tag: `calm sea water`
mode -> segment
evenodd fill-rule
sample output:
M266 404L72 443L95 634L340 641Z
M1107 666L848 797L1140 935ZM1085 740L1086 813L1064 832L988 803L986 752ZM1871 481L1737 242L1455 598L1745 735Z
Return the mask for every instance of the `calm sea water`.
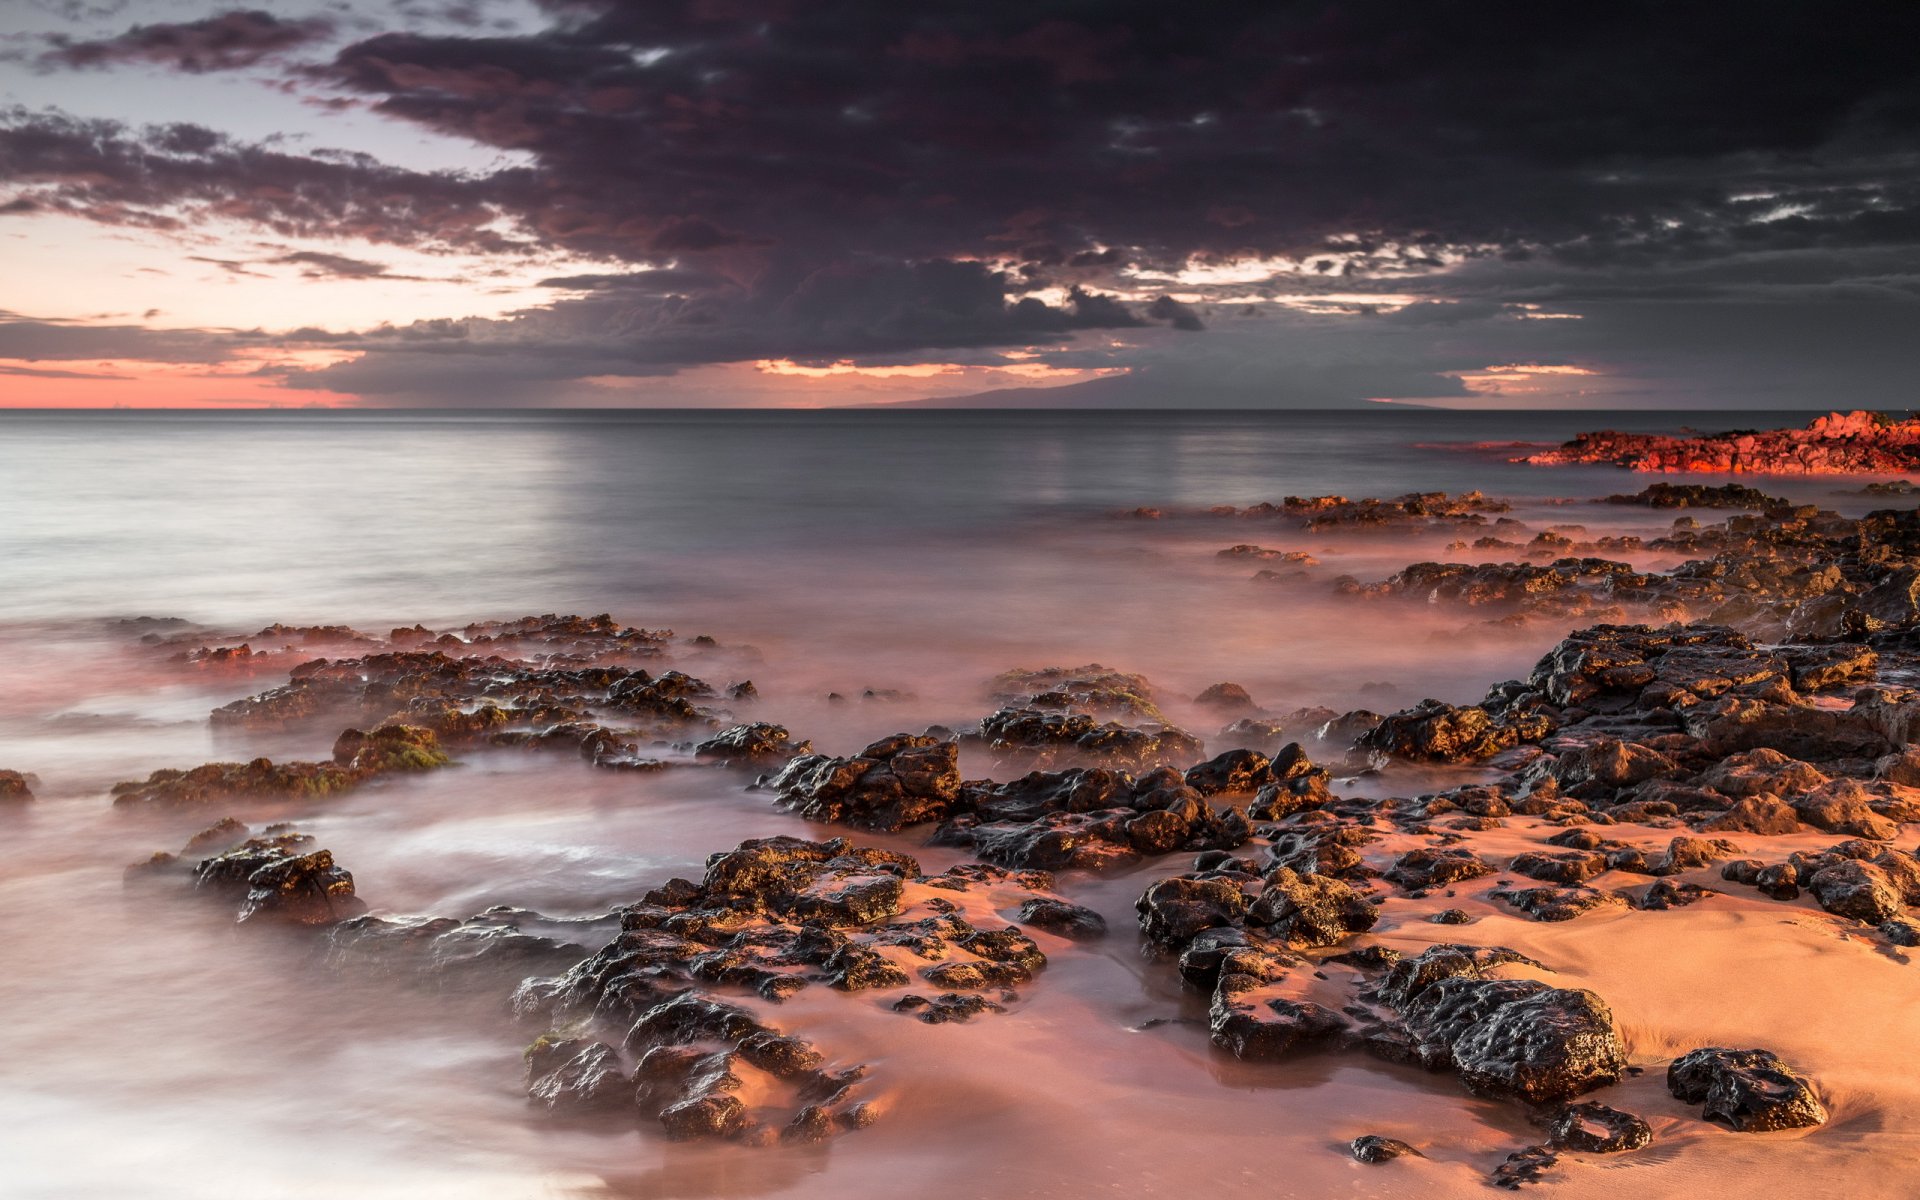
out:
M1435 452L1427 443L1491 440L1561 441L1582 429L1779 424L1797 414L1475 414L1380 409L1355 412L1082 412L56 413L0 412L0 619L165 614L214 621L462 618L523 610L644 608L689 616L745 563L828 566L864 575L863 554L987 551L979 585L996 585L994 546L1012 559L1028 551L1021 538L1114 508L1252 503L1292 494L1389 495L1418 490L1583 494L1618 489L1632 478L1609 469L1542 470L1503 463L1497 455Z

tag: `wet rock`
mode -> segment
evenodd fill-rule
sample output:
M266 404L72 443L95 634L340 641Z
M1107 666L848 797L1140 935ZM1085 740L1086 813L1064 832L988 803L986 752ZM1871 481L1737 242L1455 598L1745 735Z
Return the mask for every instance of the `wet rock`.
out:
M716 761L729 765L761 767L782 763L810 752L812 743L806 740L795 744L785 726L764 722L733 725L696 745L694 751L696 758Z
M985 1013L1005 1013L1005 1008L977 994L964 994L949 992L929 998L916 995L906 995L892 1005L893 1011L913 1014L923 1023L940 1024L966 1020Z
M1387 879L1411 891L1448 885L1493 874L1495 869L1471 851L1464 848L1417 848L1398 857L1384 873Z
M1381 1135L1369 1134L1354 1138L1349 1144L1349 1150L1355 1160L1363 1163L1377 1164L1408 1155L1424 1157L1418 1149L1403 1141Z
M632 1109L632 1084L620 1066L618 1054L612 1047L587 1039L555 1039L550 1034L536 1041L525 1053L528 1099L551 1113L606 1114Z
M1879 656L1870 646L1857 643L1831 643L1820 645L1793 645L1779 647L1775 652L1788 663L1792 687L1803 692L1818 692L1852 684L1869 682L1874 678Z
M24 773L13 770L0 770L0 803L25 802L33 800L34 796L30 784L36 781Z
M1581 798L1597 798L1651 780L1677 773L1677 765L1665 755L1646 746L1613 738L1600 738L1587 745L1560 755L1550 766L1550 772L1568 793Z
M915 824L945 819L953 813L961 795L957 745L926 736L898 734L874 743L850 759L811 754L795 758L770 782L779 802L811 820L842 823L877 832L894 832Z
M1107 930L1106 922L1100 914L1088 908L1056 899L1043 897L1025 901L1018 911L1018 920L1024 924L1077 941L1093 940L1104 936Z
M242 892L237 920L241 923L277 921L306 926L328 925L364 910L364 904L356 898L351 874L335 865L330 851L311 848L312 838L295 833L252 839L227 852L200 862L194 871L196 886Z
M1652 1141L1651 1127L1636 1115L1595 1102L1581 1102L1562 1109L1551 1120L1548 1127L1550 1140L1555 1147L1590 1153L1619 1153L1643 1148Z
M1184 777L1186 784L1203 795L1210 796L1223 793L1253 793L1269 782L1268 769L1270 760L1265 755L1251 749L1237 749L1227 751L1213 759L1188 769Z
M1808 1081L1767 1050L1711 1047L1692 1051L1670 1064L1666 1083L1674 1097L1688 1103L1704 1103L1704 1117L1745 1133L1820 1126L1829 1116Z
M1262 894L1245 910L1246 923L1262 927L1291 945L1304 948L1332 946L1352 934L1373 928L1379 913L1366 898L1340 879L1317 875L1302 875L1282 866L1268 873Z
M1404 1011L1414 998L1439 981L1457 977L1480 978L1497 967L1508 965L1542 966L1537 961L1506 947L1487 947L1442 943L1429 947L1417 955L1403 958L1392 966L1375 990L1377 997L1390 1006Z
M1190 764L1204 753L1203 743L1191 734L1170 726L1131 727L1114 721L1102 722L1088 713L1028 707L1010 707L999 710L981 721L976 738L985 751L1002 763L1045 769L1084 762L1127 770L1149 770L1158 766Z
M1545 1145L1535 1145L1512 1153L1495 1168L1490 1179L1494 1186L1508 1190L1517 1190L1526 1185L1545 1182L1559 1163L1560 1156Z
M516 983L528 975L563 970L589 953L581 942L605 939L604 921L554 920L520 909L499 907L464 920L428 917L384 917L362 914L337 921L327 932L329 966L351 966L404 976L407 980L450 989Z
M1617 1081L1626 1067L1625 1051L1614 1028L1611 1011L1595 993L1581 989L1557 989L1535 984L1532 991L1506 998L1450 1039L1454 1068L1470 1091L1537 1104L1565 1100ZM1416 1006L1437 992L1458 991L1464 1004L1509 982L1459 979L1444 982L1415 1000ZM1427 1014L1429 1023L1441 1019L1445 1005L1437 1006L1442 1011Z
M1536 739L1548 732L1545 722L1526 717L1512 722L1498 721L1485 707L1451 705L1428 699L1415 707L1387 717L1358 740L1360 748L1416 761L1459 763L1483 761L1528 739Z
M1267 781L1259 789L1254 801L1247 810L1249 817L1256 820L1281 820L1298 813L1321 808L1333 799L1330 789L1330 773L1312 762L1298 743L1289 743L1277 751L1266 767Z
M231 817L226 817L189 839L182 850L182 854L197 854L209 851L225 851L246 840L250 833L249 827Z
M387 724L368 732L349 728L338 737L332 751L332 759L362 779L385 773L427 770L447 765L451 760L441 748L437 737L431 730L412 725Z
M1277 998L1248 1002L1223 989L1216 991L1209 1013L1210 1037L1214 1044L1245 1060L1270 1060L1285 1057L1298 1050L1328 1042L1347 1030L1349 1022L1338 1013L1311 1001Z
M1149 940L1164 946L1177 948L1205 929L1235 925L1247 913L1247 900L1240 888L1228 882L1182 876L1163 880L1149 886L1136 905L1142 931Z
M1635 495L1611 495L1603 502L1615 505L1636 505L1660 509L1712 508L1765 509L1785 506L1789 501L1765 494L1756 489L1738 484L1720 486L1698 485L1678 485L1661 482L1652 484Z

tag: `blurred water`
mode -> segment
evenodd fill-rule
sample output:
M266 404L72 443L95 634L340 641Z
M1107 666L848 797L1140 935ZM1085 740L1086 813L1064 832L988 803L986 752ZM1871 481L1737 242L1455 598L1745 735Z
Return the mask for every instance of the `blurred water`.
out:
M1609 469L1542 470L1504 463L1497 455L1432 452L1423 443L1482 439L1560 441L1582 428L1783 423L1793 414L1476 414L1384 409L1359 412L1094 412L45 413L0 412L0 559L7 567L0 618L164 613L211 621L465 617L508 610L658 605L689 612L703 596L703 564L889 552L935 542L1025 553L1017 538L1053 521L1142 505L1247 504L1293 494L1385 495L1418 490L1585 494L1620 487L1632 478Z

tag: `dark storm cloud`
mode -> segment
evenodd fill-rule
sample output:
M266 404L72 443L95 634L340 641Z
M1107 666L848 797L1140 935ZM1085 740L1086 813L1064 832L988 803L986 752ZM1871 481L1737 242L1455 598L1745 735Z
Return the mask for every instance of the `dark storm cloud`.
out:
M321 372L377 390L383 369L416 388L431 357L524 360L535 378L573 362L579 375L777 356L814 361L1017 345L1151 322L1216 337L1222 306L1264 291L1362 293L1327 310L1361 316L1370 287L1424 298L1363 336L1427 337L1433 366L1453 370L1455 331L1530 301L1597 316L1611 307L1681 298L1774 304L1791 278L1802 306L1862 297L1904 305L1920 247L1920 6L1753 2L1557 4L1479 0L1225 0L1199 7L1144 0L995 0L915 5L849 0L542 0L549 27L515 35L474 18L454 34L380 32L300 70L300 85L398 120L507 151L514 165L481 176L413 172L364 159L243 146L191 125L144 130L17 112L0 127L0 202L154 227L214 214L276 230L439 249L564 252L608 266L545 281L561 297L505 321L463 323L466 334L407 343L365 334L366 358ZM1295 259L1296 273L1265 286L1179 282L1183 264L1249 257ZM1614 328L1682 337L1698 311ZM1318 377L1364 394L1335 363Z
M236 342L231 335L210 331L170 331L123 325L94 325L25 319L10 313L0 315L0 359L39 361L128 360L177 363L200 363L224 360Z
M12 109L0 115L0 197L99 222L179 231L212 219L249 223L287 237L355 238L376 243L508 253L527 245L492 228L503 210L530 181L522 173L504 172L483 180L446 172L419 172L385 165L360 155L320 156L237 142L193 123L135 127L118 122Z
M1843 18L1807 5L1220 3L1195 11L1157 3L706 3L551 3L563 20L547 34L505 39L386 34L343 49L332 76L395 117L537 156L554 185L543 228L565 244L644 262L659 253L664 231L695 221L711 240L675 244L693 251L757 242L780 254L867 252L911 258L1027 252L1039 271L1122 246L1132 258L1175 261L1195 253L1310 253L1345 232L1455 244L1635 244L1664 217L1738 225L1747 215L1725 198L1726 167L1738 159L1756 179L1818 190L1863 154L1906 147L1920 101L1920 10L1886 5Z
M296 48L324 39L334 31L332 23L324 19L286 20L260 10L232 10L192 22L140 24L110 38L78 41L58 34L51 38L52 47L38 59L43 67L96 68L128 63L150 63L194 73L242 69Z

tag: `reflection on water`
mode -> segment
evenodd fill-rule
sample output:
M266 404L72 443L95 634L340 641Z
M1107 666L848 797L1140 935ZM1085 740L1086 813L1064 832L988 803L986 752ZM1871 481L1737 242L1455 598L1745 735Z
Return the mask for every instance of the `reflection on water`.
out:
M1377 1194L1327 1147L1358 1132L1420 1132L1463 1149L1420 1168L1423 1188L1478 1188L1487 1153L1529 1135L1516 1114L1411 1073L1331 1057L1266 1067L1224 1062L1207 1047L1198 1001L1136 951L1130 904L1160 863L1071 886L1117 933L1088 947L1047 940L1052 962L1014 1019L931 1028L822 988L804 991L779 1018L886 1076L889 1118L827 1148L676 1147L634 1130L559 1128L531 1117L521 1100L516 1055L526 1039L491 994L428 993L325 969L298 941L233 927L223 907L165 890L122 889L121 868L226 813L136 817L106 805L111 782L214 757L324 755L331 733L212 735L205 713L284 677L188 672L130 653L122 616L185 616L242 636L270 621L439 624L544 611L612 612L625 622L717 634L723 647L685 668L712 679L755 679L765 714L835 752L899 729L979 718L982 680L1008 666L1099 661L1151 676L1171 717L1206 733L1219 725L1188 699L1218 680L1242 682L1266 706L1400 707L1430 693L1463 699L1528 668L1558 628L1485 629L1449 612L1376 614L1315 587L1260 586L1214 552L1238 541L1313 551L1332 573L1377 579L1444 543L1321 535L1230 521L1110 519L1110 510L1476 488L1523 497L1522 518L1618 529L1654 516L1547 502L1632 487L1618 472L1513 468L1485 455L1417 448L1431 440L1562 439L1592 418L1413 414L920 414L7 416L0 553L0 765L38 773L40 802L0 817L0 1008L11 1038L0 1064L0 1191L21 1196L705 1196L878 1194L911 1179L914 1195L1286 1194L1276 1163L1309 1154L1297 1195ZM567 917L598 914L746 837L809 830L714 771L619 776L552 759L478 754L458 768L317 803L233 815L297 821L333 850L377 910L462 915L504 902ZM876 839L940 869L954 857L909 837ZM1829 486L1808 483L1790 493L1836 503Z

